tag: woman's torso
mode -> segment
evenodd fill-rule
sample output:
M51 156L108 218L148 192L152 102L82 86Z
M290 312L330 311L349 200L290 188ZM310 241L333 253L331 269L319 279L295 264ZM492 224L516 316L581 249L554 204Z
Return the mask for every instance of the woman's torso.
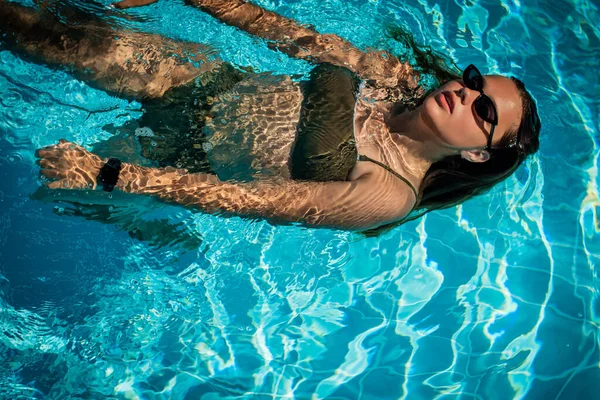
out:
M290 77L259 74L250 76L236 85L233 91L221 96L215 102L205 123L204 130L206 137L205 149L213 171L222 179L250 180L262 176L273 176L290 178L290 157L296 138L303 100L302 82L293 81ZM354 135L358 153L379 161L402 173L396 146L390 133L385 124L385 116L391 104L385 101L387 95L384 90L362 85L357 98L354 115ZM365 173L382 168L372 163L356 162L347 179L353 180Z
M295 82L288 77L263 74L249 76L235 86L233 90L220 96L215 102L211 109L210 115L206 118L203 130L206 141L204 145L212 170L222 179L250 180L262 176L290 177L288 164L291 149L294 143L303 97L300 83Z

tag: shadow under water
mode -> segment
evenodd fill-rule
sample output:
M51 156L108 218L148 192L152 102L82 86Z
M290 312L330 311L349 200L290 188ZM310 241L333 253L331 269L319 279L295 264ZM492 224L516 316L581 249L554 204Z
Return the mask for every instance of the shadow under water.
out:
M96 221L104 224L113 225L119 230L125 232L131 237L146 243L154 249L168 248L172 250L194 251L200 247L203 241L202 237L189 226L179 213L174 215L166 210L169 206L151 198L113 193L82 191L52 190L42 186L31 195L31 199L49 203L59 203L54 208L55 214L82 218L89 221Z

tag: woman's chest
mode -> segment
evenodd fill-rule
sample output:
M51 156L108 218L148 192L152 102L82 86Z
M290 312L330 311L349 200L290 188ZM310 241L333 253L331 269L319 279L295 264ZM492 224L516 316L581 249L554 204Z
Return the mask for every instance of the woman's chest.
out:
M223 179L250 180L262 175L290 178L289 164L291 152L296 141L304 96L299 83L292 81L289 77L267 76L259 76L247 80L239 84L234 91L221 98L213 107L204 127L207 143L206 150L212 169ZM359 153L378 160L387 159L385 148L390 146L390 135L385 123L386 107L384 102L380 101L381 93L377 90L362 87L359 93L352 113L354 140ZM370 163L356 163L349 177L351 179L374 167Z
M395 153L396 146L393 140L393 136L388 129L386 122L386 117L389 111L389 105L380 99L383 97L377 90L367 88L362 90L356 104L354 124L354 131L357 150L359 155L363 155L382 162L387 163L396 158ZM350 176L351 180L357 178L363 174L377 167L371 163L357 163Z
M354 131L356 143L360 153L371 152L379 149L388 141L390 134L385 122L385 109L379 104L361 99L359 99L356 107L354 125Z

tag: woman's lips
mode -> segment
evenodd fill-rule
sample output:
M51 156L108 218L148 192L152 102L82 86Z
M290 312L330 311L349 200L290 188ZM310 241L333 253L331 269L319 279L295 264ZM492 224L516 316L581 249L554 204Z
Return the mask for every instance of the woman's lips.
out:
M453 103L451 94L447 92L442 92L437 95L436 98L437 101L440 106L445 109L450 113L452 113L454 108L454 104Z

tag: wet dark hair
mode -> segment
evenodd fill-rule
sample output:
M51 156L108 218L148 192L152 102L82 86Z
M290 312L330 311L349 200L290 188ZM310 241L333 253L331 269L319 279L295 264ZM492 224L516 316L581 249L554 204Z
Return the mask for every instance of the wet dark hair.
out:
M366 236L378 235L396 226L419 218L428 212L453 207L473 197L484 193L514 173L527 157L537 152L539 148L539 136L541 124L535 101L525 87L524 83L517 78L511 77L517 88L522 102L521 124L515 129L507 131L490 152L491 158L485 162L476 163L465 160L459 155L449 156L431 165L424 178L419 190L417 203L411 214L401 221L364 232ZM444 57L430 50L424 50L419 48L410 34L396 29L394 34L408 45L413 46L415 62L423 61L423 65L418 65L414 68L435 78L438 84L460 77L452 68L444 71L451 63ZM423 102L430 91L418 102Z
M460 70L456 64L446 56L428 46L419 45L414 38L411 32L400 26L393 26L388 28L387 36L392 40L399 43L404 50L400 50L400 54L395 55L400 59L409 62L420 74L422 79L424 76L434 78L433 87L429 88L429 92L433 91L438 86L446 82L460 78Z
M427 172L422 183L418 201L417 209L424 209L428 211L452 207L463 202L472 197L486 192L496 184L510 176L528 156L534 154L539 149L539 133L541 129L541 124L537 111L537 107L532 97L526 90L523 82L511 76L520 94L522 105L522 113L521 122L518 128L511 131L507 131L501 140L490 152L490 159L482 163L476 163L465 160L459 155L449 156L433 164Z

